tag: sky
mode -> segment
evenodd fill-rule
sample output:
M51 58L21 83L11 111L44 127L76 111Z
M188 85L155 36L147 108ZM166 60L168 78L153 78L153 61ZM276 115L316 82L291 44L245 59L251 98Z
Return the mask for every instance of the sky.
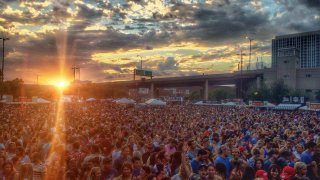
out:
M182 76L231 72L237 70L240 57L239 53L243 51L244 69L248 67L250 42L246 37L253 38L252 44L251 69L255 69L257 60L263 61L265 66L270 66L271 60L271 39L279 35L318 30L320 29L320 0L314 0L81 0L0 0L0 28L1 36L11 38L5 42L5 80L10 80L16 78L22 78L25 83L37 83L37 76L40 84L49 84L60 79L73 80L72 66L80 67L80 79L98 82L129 80L133 78L133 69L140 68L141 59L143 69L152 71L155 77Z

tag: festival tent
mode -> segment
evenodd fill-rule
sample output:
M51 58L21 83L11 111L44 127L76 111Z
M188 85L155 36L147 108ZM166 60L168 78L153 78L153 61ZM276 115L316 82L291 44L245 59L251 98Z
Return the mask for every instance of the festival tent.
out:
M126 98L120 98L122 99L117 99L115 102L119 104L133 104L136 102L134 100Z
M301 108L301 104L280 104L273 109L275 110L289 110L290 111L298 109L300 106Z
M165 104L167 103L160 100L154 99L150 99L146 101L145 104L150 105L167 105Z
M42 98L37 98L35 102L38 103L44 104L49 103L51 102L47 100Z
M266 103L263 107L268 108L275 108L277 106L271 103L267 102Z
M236 106L238 105L234 102L226 102L228 103L223 103L224 106Z
M300 110L309 110L308 106L303 106L298 109Z
M89 98L85 100L87 101L85 102L93 102L97 100L94 98Z
M72 101L73 96L69 95L63 95L65 96L61 97L60 101L64 102L65 103L71 103Z
M203 105L204 104L203 101L199 101L193 104L197 105Z

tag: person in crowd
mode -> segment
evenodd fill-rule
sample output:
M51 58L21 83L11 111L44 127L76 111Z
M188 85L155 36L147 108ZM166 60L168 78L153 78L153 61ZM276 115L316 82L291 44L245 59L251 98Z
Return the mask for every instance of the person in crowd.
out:
M207 151L203 149L200 149L198 152L197 157L191 161L192 172L198 174L199 166L202 164L206 164Z
M298 143L295 147L294 151L293 152L293 153L295 157L296 162L297 161L301 161L301 156L304 151L304 148L302 144L300 143Z
M256 170L255 176L256 178L264 180L268 180L268 175L266 171L262 170L258 170L257 172Z
M112 179L118 176L118 171L114 168L112 166L112 158L110 157L105 157L103 160L102 166L101 177L101 178L99 179L104 180Z
M121 171L121 175L113 179L116 180L132 180L133 176L132 175L132 164L131 164L128 162L124 162L123 164L120 173Z
M282 171L280 175L281 180L290 180L295 174L295 170L294 168L289 166L285 166Z
M276 164L278 158L278 154L277 150L271 149L273 150L270 150L268 154L268 158L265 160L264 161L263 167L265 171L269 171L269 169L272 164Z
M307 165L305 163L301 162L297 162L295 165L294 170L295 168L295 174L293 177L292 176L290 180L310 180L307 176Z
M103 102L98 101L87 103L65 103L62 112L63 117L57 119L57 107L53 104L31 104L25 105L1 104L0 109L0 178L5 173L4 164L9 160L13 165L13 169L7 164L7 170L13 171L21 177L33 176L33 180L46 178L78 180L99 179L113 179L123 176L122 166L128 163L132 166L128 170L130 175L123 178L144 179L166 179L170 178L181 179L188 179L193 171L196 177L200 177L199 165L207 165L207 180L214 176L224 179L233 179L250 180L255 178L256 172L260 172L263 159L263 169L268 173L269 179L279 179L283 168L283 177L288 177L292 170L286 166L294 167L301 161L307 165L307 177L312 180L319 179L320 145L320 119L316 112L298 111L274 111L258 110L246 107L196 106L191 104L175 105L169 105L162 107L132 107L124 106L108 101Z
M230 174L231 168L231 166L230 161L228 156L230 155L230 151L229 147L228 147L224 145L222 145L219 149L219 154L215 160L214 163L216 166L219 163L224 164L226 168L225 176L228 178Z
M195 157L196 159L197 154L199 150L199 149L194 141L195 140L189 140L188 143L188 149L189 147L187 154L190 161L192 161Z
M10 161L6 161L3 165L3 172L1 178L1 179L8 180L18 180L19 176L19 175L15 170L12 162Z
M228 179L227 178L226 173L227 175L226 170L226 166L222 163L216 163L215 165L214 163L216 175L220 178L224 180Z
M256 173L258 170L263 170L264 161L261 159L257 159L255 162L254 167Z

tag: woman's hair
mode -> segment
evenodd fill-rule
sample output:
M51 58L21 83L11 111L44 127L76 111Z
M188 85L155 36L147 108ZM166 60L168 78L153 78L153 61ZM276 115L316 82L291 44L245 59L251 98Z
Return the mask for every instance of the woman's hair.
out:
M254 164L254 167L256 171L260 169L257 169L257 165L256 167L257 163L258 162L260 161L262 166L261 169L263 169L264 161L261 159L257 159Z
M132 164L128 162L124 162L126 163L123 163L121 170L123 171L124 168L129 168L132 172Z
M276 165L277 164L273 164L269 167L268 172L268 178L271 178L271 171L273 171L277 170L278 172L278 177L280 177L281 170L280 166Z
M303 162L296 162L294 166L294 167L296 174L299 174L303 168L307 168L307 165Z
M146 172L145 173L149 175L150 173L151 175L151 170L149 166L145 165L141 167L143 168L142 169Z
M218 163L215 165L215 169L218 175L224 178L227 178L225 177L226 173L226 166L222 163Z
M11 168L12 172L10 173L14 173L15 169L14 170L14 166L12 162L7 160L8 161L5 161L4 165L3 163L3 168L7 165L9 164Z

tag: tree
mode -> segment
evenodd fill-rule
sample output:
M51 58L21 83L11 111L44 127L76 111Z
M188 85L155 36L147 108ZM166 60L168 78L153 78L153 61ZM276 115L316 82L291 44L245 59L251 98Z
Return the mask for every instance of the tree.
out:
M199 100L201 96L200 97L200 92L198 91L194 91L189 95L188 99L191 100Z
M208 98L211 100L221 101L222 100L235 98L235 94L234 89L233 87L220 87L216 88L210 91L209 92Z
M21 79L16 78L16 79L9 81L5 81L4 84L4 94L9 94L13 96L15 98L19 97L20 96L24 95L24 92L22 90L23 84L23 80Z
M271 92L271 98L272 102L278 103L282 102L282 98L285 96L289 95L290 89L284 82L282 79L280 80L278 80L272 83L271 86L270 90Z
M270 88L264 83L262 83L260 88L257 88L256 85L252 85L247 92L247 97L249 100L260 101L265 101L270 100Z

